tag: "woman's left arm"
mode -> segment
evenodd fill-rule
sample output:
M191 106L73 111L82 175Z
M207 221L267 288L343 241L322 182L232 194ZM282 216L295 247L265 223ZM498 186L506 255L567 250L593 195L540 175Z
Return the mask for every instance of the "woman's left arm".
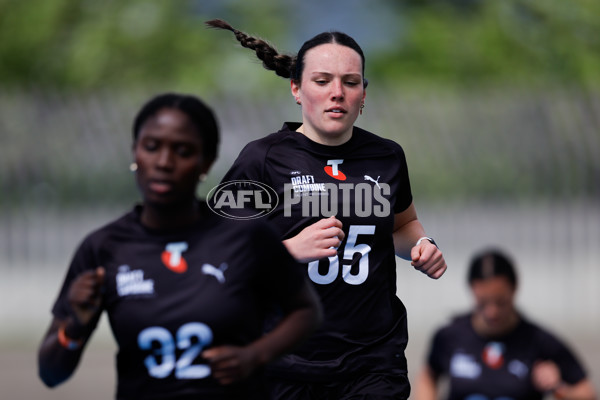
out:
M401 213L395 214L393 234L393 238L396 255L407 260L411 260L411 264L416 269L426 274L433 279L437 279L443 275L447 268L442 252L437 245L428 239L422 239L426 237L425 230L418 219L414 204L411 203L409 207Z
M561 375L558 365L551 361L548 360L535 363L532 369L532 380L534 385L539 391L547 393L552 393L555 398L569 400L596 400L596 395L594 388L589 379L585 378L574 384L569 384L563 381Z

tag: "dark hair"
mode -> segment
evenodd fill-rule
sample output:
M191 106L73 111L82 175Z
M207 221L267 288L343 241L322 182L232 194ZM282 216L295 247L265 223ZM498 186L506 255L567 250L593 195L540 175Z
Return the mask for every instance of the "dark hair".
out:
M304 67L304 58L307 51L322 44L333 43L345 46L354 50L360 55L362 62L362 70L364 86L366 88L368 81L364 78L365 62L365 57L361 48L353 38L346 34L338 31L324 32L317 35L303 44L297 55L293 55L279 54L275 48L265 41L251 36L234 28L229 24L222 20L216 19L205 22L208 26L232 31L239 42L244 47L254 50L258 58L263 61L264 68L275 71L276 74L282 77L291 79L299 83L301 78Z
M495 249L489 249L480 252L473 257L470 264L468 275L468 283L471 284L477 280L484 280L496 277L505 277L515 289L517 285L517 278L514 265L512 259L499 250Z
M208 161L212 162L217 158L219 141L219 128L213 111L203 102L198 98L192 95L179 94L175 93L167 93L158 95L147 102L140 110L134 119L133 128L133 140L137 140L141 128L144 123L161 109L176 109L186 114L195 126L202 141L203 155Z

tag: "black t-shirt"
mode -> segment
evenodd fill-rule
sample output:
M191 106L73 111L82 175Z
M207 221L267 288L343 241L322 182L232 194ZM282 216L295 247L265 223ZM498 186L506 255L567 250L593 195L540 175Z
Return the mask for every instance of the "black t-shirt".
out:
M428 358L428 363L436 378L443 376L449 377L449 400L479 399L484 400L534 400L543 398L544 394L536 391L532 383L531 371L536 361L551 360L559 367L563 381L572 385L585 378L585 371L572 352L561 341L545 330L521 317L519 324L512 332L501 337L487 338L480 336L474 331L471 321L472 314L458 316L448 325L437 331L433 339Z
M305 265L307 275L320 296L325 314L324 324L307 342L291 355L285 357L272 373L284 377L318 381L328 380L333 376L379 371L406 370L404 351L407 341L406 310L396 295L396 264L392 233L395 214L406 210L413 203L404 152L396 143L355 127L351 139L338 147L318 144L295 130L299 124L286 123L280 131L250 143L245 147L223 179L223 183L238 180L252 180L268 185L277 192L280 201L274 211L266 215L283 239L293 237L307 226L334 214L342 223L346 237L338 250L338 255Z
M71 282L82 272L100 266L106 268L105 287L102 306L106 310L114 336L118 344L117 367L118 378L117 399L213 398L248 398L253 393L260 393L261 373L239 385L221 386L210 377L210 370L199 355L203 349L224 344L246 345L262 335L266 310L274 305L284 306L291 295L299 290L305 278L300 267L287 252L272 228L257 221L230 221L206 211L201 221L188 229L176 232L150 231L140 223L140 205L134 210L87 236L76 252L53 310L56 318L66 318L69 314L66 297Z

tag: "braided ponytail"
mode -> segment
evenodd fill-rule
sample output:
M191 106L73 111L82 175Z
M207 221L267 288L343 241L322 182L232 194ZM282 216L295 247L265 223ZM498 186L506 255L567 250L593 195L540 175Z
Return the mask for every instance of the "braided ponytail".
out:
M265 41L261 39L253 37L232 27L231 25L224 21L219 19L216 19L205 22L210 27L232 31L240 44L244 47L253 50L262 62L265 69L274 71L279 76L290 79L297 79L294 75L296 60L297 57L278 53L276 49Z

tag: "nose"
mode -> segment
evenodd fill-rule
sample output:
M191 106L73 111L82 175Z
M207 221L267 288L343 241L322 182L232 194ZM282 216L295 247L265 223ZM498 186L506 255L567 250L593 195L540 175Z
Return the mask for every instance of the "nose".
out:
M494 304L489 304L484 307L483 312L484 315L487 320L492 321L496 320L500 317L501 313L501 308Z
M171 150L167 148L163 148L158 152L157 167L160 168L165 169L169 169L173 168L173 164L174 160L173 155Z
M342 101L344 98L344 93L342 81L337 79L332 81L332 85L331 86L332 90L331 94L332 100L337 101Z

